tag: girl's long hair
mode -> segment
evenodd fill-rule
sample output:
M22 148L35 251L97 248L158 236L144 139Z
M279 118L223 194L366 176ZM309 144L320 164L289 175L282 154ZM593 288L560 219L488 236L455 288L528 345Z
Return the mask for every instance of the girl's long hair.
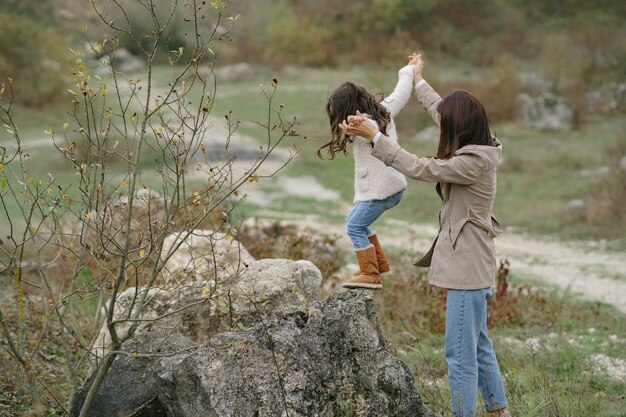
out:
M457 150L467 145L473 144L480 145L495 146L495 142L490 130L485 110L483 106L475 96L466 91L458 90L451 93L441 101L437 109L440 115L440 139L437 154L437 159L448 159L452 157Z
M326 110L329 118L331 129L332 139L318 149L317 156L323 160L322 151L326 147L330 160L334 159L336 153L340 152L347 153L347 144L352 142L351 137L345 134L338 126L349 116L356 114L357 110L368 115L372 119L378 123L379 130L385 135L387 127L391 121L391 117L387 109L381 104L382 96L379 99L366 91L363 87L350 82L345 82L334 90L328 99Z

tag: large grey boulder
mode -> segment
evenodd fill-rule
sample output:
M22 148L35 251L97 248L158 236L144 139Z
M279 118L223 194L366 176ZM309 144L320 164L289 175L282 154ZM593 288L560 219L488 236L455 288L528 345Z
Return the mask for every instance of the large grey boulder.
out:
M381 333L375 304L369 291L346 291L317 302L304 311L264 319L261 323L244 330L218 333L193 351L193 341L171 336L155 328L126 343L122 348L132 354L117 357L105 381L106 390L101 390L96 400L97 407L89 415L93 417L110 416L228 417L233 416L295 417L312 416L356 416L419 417L432 415L423 405L409 370L395 355ZM77 410L84 395L78 394L71 410ZM80 393L85 392L93 377L86 381ZM129 398L136 391L130 387L137 387L137 397Z
M520 106L522 119L524 126L531 129L554 131L570 131L574 126L576 113L565 98L551 93L545 93L535 97L527 94L519 94L518 99Z

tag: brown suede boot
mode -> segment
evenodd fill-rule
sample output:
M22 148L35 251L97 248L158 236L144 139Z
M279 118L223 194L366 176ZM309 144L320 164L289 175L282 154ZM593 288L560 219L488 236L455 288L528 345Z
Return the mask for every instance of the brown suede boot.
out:
M381 276L387 276L392 274L389 262L384 253L376 234L375 233L368 237L370 242L375 248L378 267Z
M376 255L376 251L373 245L371 245L367 248L355 251L360 269L360 273L358 275L354 276L344 283L342 287L351 288L382 289L382 285Z
M392 274L389 262L384 253L376 234L374 233L370 236L368 236L368 239L375 249L376 253L378 268L381 277L388 276ZM361 271L358 271L352 274L353 276L357 276L361 274Z

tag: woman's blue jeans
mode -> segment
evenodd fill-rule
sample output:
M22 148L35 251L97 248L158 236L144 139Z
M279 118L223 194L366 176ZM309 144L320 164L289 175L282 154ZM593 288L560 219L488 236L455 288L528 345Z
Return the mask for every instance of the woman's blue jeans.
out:
M346 230L355 250L359 250L367 248L370 244L368 237L373 234L369 227L374 221L378 219L383 212L390 209L399 203L402 196L403 190L384 199L380 200L358 201L346 216Z
M497 410L506 407L507 403L498 363L492 343L487 334L487 300L492 294L491 288L475 290L458 290L448 289L447 294L445 344L445 355L448 366L448 381L451 394L452 411L453 417L476 417L477 389L480 391L487 411Z

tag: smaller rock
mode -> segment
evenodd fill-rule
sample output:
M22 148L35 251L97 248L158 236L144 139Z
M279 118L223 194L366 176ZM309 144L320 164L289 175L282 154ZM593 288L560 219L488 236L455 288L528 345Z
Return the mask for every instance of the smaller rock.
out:
M622 111L626 111L626 83L621 83L616 86L615 92L616 104L617 108Z
M111 70L126 74L137 72L145 69L146 65L145 61L134 55L124 48L120 48L111 54L102 56L99 61L96 71L97 75L103 76L111 72Z
M573 213L583 213L586 207L586 203L581 199L573 199L567 202L567 210Z
M198 229L191 232L183 231L170 235L164 240L161 258L167 257L170 251L174 251L166 263L163 275L165 282L194 281L198 282L236 274L254 259L246 249L228 235L210 230L202 230Z
M594 90L595 91L590 91L583 94L582 99L583 104L586 111L592 113L602 113L607 112L611 110L612 105L611 101L606 99L600 91Z
M541 74L534 72L528 72L520 74L519 79L520 86L523 91L531 95L538 95L546 93L551 93L555 91L555 87L556 85L554 81L549 79Z
M620 169L626 171L626 156L625 156L621 158L619 163Z
M575 111L565 98L551 93L546 93L539 96L534 97L527 94L522 94L518 95L517 99L520 106L521 114L524 126L531 129L555 131L569 131L574 127L575 117Z
M611 169L609 166L601 166L599 167L586 169L579 171L579 174L584 177L594 177L606 175L610 173Z
M202 67L199 70L200 75L207 78L213 76L220 82L228 82L246 80L252 77L256 77L262 72L266 72L265 66L255 65L245 62L241 62L235 64L223 66L216 68L212 68L208 66Z

